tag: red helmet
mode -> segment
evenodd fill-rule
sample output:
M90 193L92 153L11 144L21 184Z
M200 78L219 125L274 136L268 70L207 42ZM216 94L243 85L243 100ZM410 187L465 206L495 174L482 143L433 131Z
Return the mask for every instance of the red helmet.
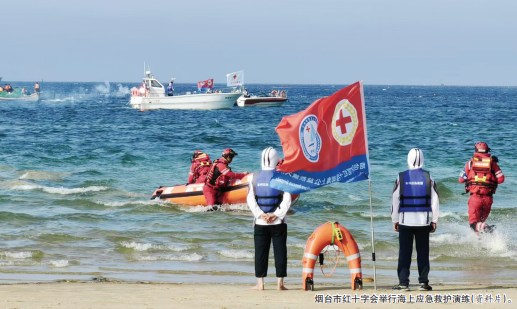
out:
M232 158L237 155L239 154L235 153L232 149L229 148L225 148L227 149L223 150L222 155L224 157L231 156Z
M203 152L199 150L196 150L193 155L193 159L195 159L199 156L203 154Z
M475 145L475 152L478 153L487 153L491 151L491 150L486 143L482 142L480 142Z

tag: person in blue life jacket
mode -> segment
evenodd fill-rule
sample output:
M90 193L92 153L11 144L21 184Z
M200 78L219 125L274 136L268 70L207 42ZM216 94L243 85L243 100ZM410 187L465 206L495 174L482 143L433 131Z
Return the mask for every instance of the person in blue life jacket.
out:
M422 150L415 148L410 150L407 158L409 169L399 174L395 184L392 197L392 209L391 213L394 230L399 233L399 255L397 272L399 280L399 285L392 288L395 290L402 290L409 291L409 280L413 242L413 237L415 240L420 288L418 289L431 292L432 288L429 284L428 274L430 269L429 256L429 236L436 231L439 212L439 198L436 184L432 179L428 171L422 169L424 161L424 158Z
M278 290L288 290L284 285L283 278L287 276L287 233L286 216L291 204L291 197L290 193L277 190L270 187L269 184L275 170L280 160L275 149L271 147L267 147L262 153L261 171L257 173L253 174L253 179L249 183L249 189L247 197L247 202L254 216L255 271L255 274L258 280L257 284L253 289L260 290L264 290L264 279L267 275L270 245L272 241L273 243L276 273Z
M173 96L173 92L174 90L173 85L174 79L171 79L171 80L168 85L167 90L168 96Z

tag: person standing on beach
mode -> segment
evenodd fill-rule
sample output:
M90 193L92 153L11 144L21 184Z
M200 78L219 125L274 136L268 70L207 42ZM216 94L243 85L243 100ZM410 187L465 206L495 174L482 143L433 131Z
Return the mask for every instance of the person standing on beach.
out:
M429 172L422 169L424 161L423 153L420 149L414 148L409 151L407 162L408 162L409 170L399 173L393 192L392 199L392 210L391 214L394 230L399 233L399 255L397 272L399 280L399 285L392 288L395 290L402 290L409 291L409 280L413 242L414 237L417 253L417 260L419 276L420 290L431 291L432 287L429 285L428 274L430 269L429 256L429 234L436 231L439 212L439 202L438 193L435 182L431 178Z
M277 290L287 290L284 285L283 278L287 276L287 227L285 218L291 204L291 197L290 193L277 190L269 187L269 183L279 162L278 154L274 148L268 147L262 153L262 170L257 174L253 174L253 179L249 184L247 202L254 216L255 271L255 274L258 280L257 284L253 289L260 290L264 290L264 279L267 275L268 268L269 252L272 241L273 243L277 283Z
M466 191L470 193L470 197L468 203L469 225L476 233L493 232L494 226L489 225L485 222L490 213L493 200L493 195L496 191L498 184L504 183L505 177L497 163L498 161L497 157L493 156L489 153L491 150L486 143L480 142L475 145L475 151L474 156L468 161L460 174L459 183L466 183Z
M213 162L206 178L203 188L203 193L208 206L221 205L223 197L223 189L227 186L231 179L241 179L246 176L249 172L239 173L233 173L229 165L237 154L231 148L226 148L222 153L222 157ZM216 210L213 206L208 210Z

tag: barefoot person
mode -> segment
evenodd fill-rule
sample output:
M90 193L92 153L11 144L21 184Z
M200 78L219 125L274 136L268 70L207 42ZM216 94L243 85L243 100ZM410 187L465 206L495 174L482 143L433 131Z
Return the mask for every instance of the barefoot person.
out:
M287 290L284 285L283 278L287 276L287 226L285 221L285 217L291 204L291 197L290 193L277 190L269 187L269 183L279 162L279 158L275 149L268 147L262 153L262 171L253 175L253 179L249 185L249 189L247 198L247 202L254 216L255 271L255 274L258 280L257 285L252 289L264 290L264 277L267 276L269 253L271 242L273 243L276 273L278 290Z

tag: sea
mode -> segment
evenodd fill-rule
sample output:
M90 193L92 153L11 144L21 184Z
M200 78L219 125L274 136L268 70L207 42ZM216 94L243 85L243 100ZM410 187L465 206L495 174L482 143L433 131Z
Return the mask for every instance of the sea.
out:
M274 129L283 117L303 110L316 100L332 94L347 85L247 84L250 93L269 92L274 89L286 90L289 100L283 107L234 108L230 110L159 110L142 112L129 107L130 89L140 83L94 82L46 82L42 83L42 100L38 102L0 101L0 283L13 283L98 280L129 282L254 284L253 218L246 204L226 205L216 212L206 212L202 206L188 207L150 199L155 188L187 183L192 152L202 150L216 160L227 146L239 153L230 166L234 172L259 171L262 149L272 146L282 153L280 141ZM366 80L364 87L371 176L371 182L337 183L302 194L287 216L288 232L288 288L302 288L302 259L307 239L318 226L330 221L340 223L351 232L361 251L363 275L369 285L374 277L369 184L371 189L376 278L378 285L397 285L398 237L391 223L391 196L397 173L407 169L407 153L412 148L422 148L425 159L424 167L437 182L440 202L438 229L430 238L430 284L517 284L517 175L516 152L517 87L368 85ZM507 179L498 189L488 223L498 227L493 234L477 235L468 228L467 196L457 177L479 141L488 142ZM350 288L350 275L346 260L334 247L325 249L325 264L315 268L315 285L335 284ZM273 254L271 249L267 284L276 284ZM176 84L176 94L197 91L195 84ZM415 252L410 276L411 283L418 283ZM34 83L10 82L13 87L32 87ZM327 276L337 264L332 277Z

